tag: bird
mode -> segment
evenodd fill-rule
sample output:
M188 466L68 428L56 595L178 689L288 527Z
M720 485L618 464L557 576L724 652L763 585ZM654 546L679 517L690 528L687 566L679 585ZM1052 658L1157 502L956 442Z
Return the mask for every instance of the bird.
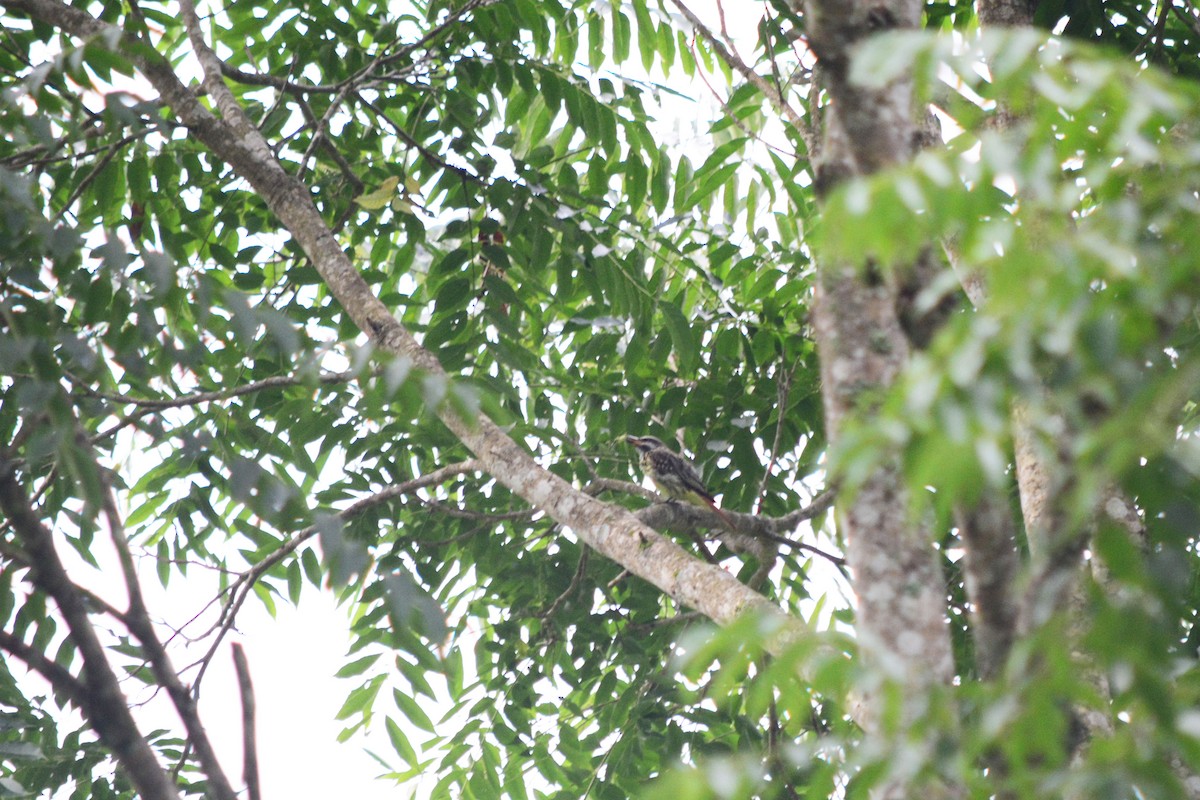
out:
M640 464L646 476L650 478L654 485L671 500L683 500L693 505L706 506L719 516L731 530L736 530L731 518L717 506L714 497L705 486L699 474L690 461L670 449L660 440L653 436L636 436L628 435L625 442L634 446L640 453Z

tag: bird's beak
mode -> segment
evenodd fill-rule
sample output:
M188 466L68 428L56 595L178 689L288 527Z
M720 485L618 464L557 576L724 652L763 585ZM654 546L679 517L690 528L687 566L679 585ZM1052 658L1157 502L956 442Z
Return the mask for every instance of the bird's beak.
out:
M627 435L625 438L626 443L635 446L639 444L641 440L640 437L635 436L631 435Z

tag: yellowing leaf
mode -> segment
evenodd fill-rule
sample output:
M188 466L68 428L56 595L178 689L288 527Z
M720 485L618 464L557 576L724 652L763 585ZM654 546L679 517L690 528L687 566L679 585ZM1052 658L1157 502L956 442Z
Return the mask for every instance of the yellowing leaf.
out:
M400 181L399 176L392 176L385 180L374 190L355 198L356 203L369 210L377 210L386 206L391 200Z

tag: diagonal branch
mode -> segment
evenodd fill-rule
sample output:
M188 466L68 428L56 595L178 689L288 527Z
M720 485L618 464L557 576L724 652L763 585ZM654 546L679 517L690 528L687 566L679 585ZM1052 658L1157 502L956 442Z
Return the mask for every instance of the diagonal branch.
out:
M70 210L72 205L77 201L89 185L94 182L99 175L125 146L142 137L150 128L136 133L127 135L107 146L106 152L94 165L87 175L74 186L73 190L54 217L53 221L57 222Z
M730 50L700 19L682 0L672 0L673 4L678 8L694 29L713 49L719 58L740 74L757 89L798 129L802 131L806 128L803 118L793 109L779 90L747 65L738 55Z
M428 161L443 170L457 175L461 180L486 185L486 181L468 170L450 163L437 153L416 140L403 126L394 121L386 111L360 94L356 94L356 100L374 113L390 127L394 134Z
M8 516L30 559L34 585L54 600L68 628L70 638L80 653L84 667L83 687L75 695L83 715L128 774L140 796L148 800L178 800L179 793L135 723L96 631L88 618L87 600L69 578L57 553L51 533L38 518L17 478L16 464L0 453L0 509Z
M129 608L123 619L129 630L140 642L158 684L165 688L186 730L189 743L194 749L207 780L209 793L217 800L236 800L236 794L222 768L209 738L201 722L195 699L183 684L155 630L145 603L126 533L107 471L93 460L93 466L101 481L103 494L103 511L118 558L128 595ZM78 439L86 444L86 434L81 430Z
M234 643L232 649L242 707L243 737L243 778L245 782L248 800L261 800L256 739L256 703L248 663L243 649L240 644Z
M205 85L222 116L216 118L180 81L169 62L76 7L54 0L0 0L1 7L27 13L72 35L88 37L107 33L136 65L196 138L247 180L309 258L334 297L375 346L387 352L410 358L415 367L439 379L451 380L434 354L422 347L410 331L395 319L353 264L314 205L310 191L283 168L256 127L248 119L221 78L219 60L203 40L192 0L181 0L184 21L205 74ZM678 601L699 610L717 622L726 623L751 611L774 619L779 633L769 647L778 652L792 639L812 632L806 624L781 612L775 603L740 583L736 577L703 562L637 520L629 511L591 498L537 463L529 452L486 416L463 417L451 402L432 409L441 420L478 459L485 470L519 496L571 530L596 551L629 569Z
M47 657L42 651L27 644L18 637L7 631L0 629L0 648L25 663L27 667L40 675L49 682L55 691L64 695L77 706L82 706L85 689L85 684L64 667Z

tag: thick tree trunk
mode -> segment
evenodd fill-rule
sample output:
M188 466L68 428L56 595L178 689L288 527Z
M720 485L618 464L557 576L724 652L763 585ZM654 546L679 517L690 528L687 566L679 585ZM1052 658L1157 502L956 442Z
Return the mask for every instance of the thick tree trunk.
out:
M929 531L911 518L908 490L897 464L891 463L882 466L838 504L839 529L844 533L857 601L857 634L869 669L878 682L893 682L903 688L906 706L898 723L902 729L919 713L932 685L947 684L955 673L946 614L944 583ZM832 102L824 110L825 137L816 169L817 190L827 192L844 179L868 174L912 158L918 134L910 81L900 81L880 89L867 89L852 82L848 76L852 49L872 34L895 28L917 28L923 8L916 0L884 2L808 2L810 41ZM892 384L911 354L910 342L897 312L898 288L894 280L877 274L871 264L823 264L819 272L813 319L821 363L823 396L829 437L834 444L857 415L871 414L873 399ZM864 718L868 731L880 735L886 693L868 688ZM876 797L906 797L906 787L897 780L878 786Z

